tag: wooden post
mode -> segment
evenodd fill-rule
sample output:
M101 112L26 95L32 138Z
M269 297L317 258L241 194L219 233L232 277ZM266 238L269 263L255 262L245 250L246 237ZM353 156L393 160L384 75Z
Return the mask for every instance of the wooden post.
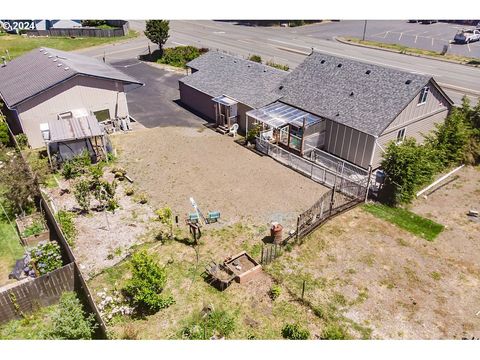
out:
M303 280L302 289L302 294L301 296L303 302L304 299L304 294L305 290L306 280Z
M262 245L261 256L261 262L263 265L264 261L264 245Z
M300 149L300 154L303 158L304 143L305 131L306 120L306 117L303 117L302 134Z
M298 240L299 236L299 226L300 216L297 217L296 233L296 240Z
M332 189L332 192L330 201L329 214L331 215L334 203L334 198L336 189L336 185L334 185Z

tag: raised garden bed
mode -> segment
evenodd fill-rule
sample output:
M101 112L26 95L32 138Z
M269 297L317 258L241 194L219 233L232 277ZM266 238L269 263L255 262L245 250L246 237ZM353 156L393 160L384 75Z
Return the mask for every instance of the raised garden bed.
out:
M48 241L50 238L50 232L45 220L41 213L34 213L34 214L22 217L16 218L16 223L20 236L22 242L24 246L33 246L37 245L40 241Z
M245 251L243 251L225 261L225 266L235 275L235 279L238 283L242 284L247 282L251 280L257 276L261 271L262 266Z

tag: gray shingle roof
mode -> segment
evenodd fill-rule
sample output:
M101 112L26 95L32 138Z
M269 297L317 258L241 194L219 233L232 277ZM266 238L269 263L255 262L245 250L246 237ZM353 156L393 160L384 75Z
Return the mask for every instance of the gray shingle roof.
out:
M117 80L127 83L142 84L137 80L110 66L96 59L81 55L48 48L43 48L34 50L9 62L4 67L0 66L0 94L7 106L11 108L20 102L25 100L63 81L76 75L84 75Z
M317 52L313 52L294 70L283 81L277 92L281 101L315 114L375 136L379 136L401 111L430 80L431 76L416 74L399 70Z
M260 107L275 101L278 97L275 91L288 72L268 66L215 51L210 51L188 63L187 65L199 71L180 79L180 81L205 93L213 97L216 97L224 94L238 101L254 108Z

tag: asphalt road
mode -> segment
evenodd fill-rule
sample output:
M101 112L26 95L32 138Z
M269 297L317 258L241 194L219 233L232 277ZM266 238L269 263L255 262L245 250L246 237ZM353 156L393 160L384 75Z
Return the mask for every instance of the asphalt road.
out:
M247 57L252 54L258 54L265 60L272 60L278 63L287 64L293 68L303 61L304 57L310 52L312 48L331 54L349 57L381 65L431 75L441 84L452 99L458 103L463 95L467 94L475 101L480 95L480 69L468 66L431 59L416 57L340 43L332 39L335 34L343 35L338 28L351 26L358 27L359 22L342 21L338 23L329 23L310 25L299 28L288 28L250 27L222 21L171 21L170 25L171 29L167 46L192 45L225 51L237 55ZM143 35L135 39L122 43L112 44L82 51L85 54L100 58L105 54L107 62L111 62L135 58L142 54L148 53L148 39ZM140 31L144 25L142 21L133 21L132 26ZM326 29L324 35L320 36L322 29ZM152 51L156 45L150 44ZM372 27L372 32L377 29Z

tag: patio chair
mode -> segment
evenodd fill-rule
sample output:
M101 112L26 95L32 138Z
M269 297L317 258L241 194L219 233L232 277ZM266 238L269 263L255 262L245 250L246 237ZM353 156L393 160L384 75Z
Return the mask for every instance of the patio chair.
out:
M232 125L229 130L229 134L233 136L235 138L236 135L239 127L240 126L236 123Z

